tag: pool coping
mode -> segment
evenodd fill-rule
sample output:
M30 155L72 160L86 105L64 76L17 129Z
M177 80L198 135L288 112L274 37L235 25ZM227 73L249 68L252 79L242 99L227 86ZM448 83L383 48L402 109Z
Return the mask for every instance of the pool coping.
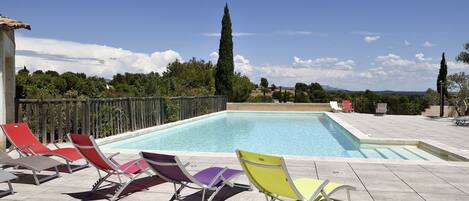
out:
M388 145L412 145L438 156L448 159L450 161L422 161L402 160L380 159L365 159L357 158L335 157L295 156L297 155L284 155L287 159L308 160L335 161L345 162L382 163L394 163L417 164L446 164L450 165L454 163L461 165L466 162L469 167L469 153L464 151L433 140L421 139L387 138L373 138L341 119L333 113L329 112L301 111L248 111L226 110L187 119L147 128L141 129L120 134L99 139L96 140L98 145L103 145L143 135L153 132L177 126L183 124L196 121L225 113L248 113L252 112L261 113L298 113L321 114L325 114L339 125L349 132L353 138L354 138L361 144ZM197 152L175 151L158 151L162 153L169 153L187 156L207 156L216 157L225 156L227 157L234 156L234 153L214 152ZM141 151L156 151L154 150L142 150L124 149L106 148L102 150L112 151L116 151L128 153L137 153Z

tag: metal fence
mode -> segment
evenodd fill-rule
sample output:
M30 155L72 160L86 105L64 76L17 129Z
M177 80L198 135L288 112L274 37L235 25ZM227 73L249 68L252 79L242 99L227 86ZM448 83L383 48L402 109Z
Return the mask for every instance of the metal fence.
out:
M16 122L27 122L32 131L40 138L42 142L64 141L66 133L86 133L92 135L97 138L100 138L126 132L158 125L179 120L190 118L218 111L226 110L227 97L223 96L202 96L200 97L173 97L169 98L157 97L142 97L75 99L21 99L17 101L16 116Z

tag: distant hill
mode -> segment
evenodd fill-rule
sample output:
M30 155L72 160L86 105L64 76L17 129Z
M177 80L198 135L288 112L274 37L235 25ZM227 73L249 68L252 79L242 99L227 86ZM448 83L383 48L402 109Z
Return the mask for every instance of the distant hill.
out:
M383 91L371 91L377 94L390 95L395 95L414 96L423 96L425 93L425 91L398 91L387 90ZM363 92L366 90L360 91L354 91L338 88L332 86L326 85L322 85L322 86L325 91L332 92L339 92L348 93ZM291 90L289 91L294 91L294 87L282 87L282 89Z

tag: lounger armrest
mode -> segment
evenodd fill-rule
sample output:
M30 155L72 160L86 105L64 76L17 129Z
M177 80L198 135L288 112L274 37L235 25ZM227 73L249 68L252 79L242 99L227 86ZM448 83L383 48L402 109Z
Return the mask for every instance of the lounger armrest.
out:
M309 201L313 201L316 200L317 196L320 194L322 195L325 200L330 200L330 199L327 194L324 190L327 185L329 182L330 181L326 179L319 187L317 187L312 195L312 196Z
M60 142L58 139L55 140L51 143L58 149L60 149L60 147L56 144Z
M120 152L115 152L117 153L112 154L106 158L111 159L116 156L120 154Z
M34 155L37 154L30 148L36 144L28 144L30 145L25 145L17 147L17 151L18 149L21 153L23 151L21 150L27 149L30 153Z
M215 182L219 180L217 179L221 179L224 183L225 181L223 177L223 173L229 168L225 167L212 179L213 180L209 183L208 187L211 187L217 184Z
M107 157L110 161L117 165L118 165L118 162L112 158L120 154L120 152L115 152L117 153L111 154L111 155Z
M126 172L127 170L135 165L136 166L140 169L140 170L145 171L147 170L141 166L140 163L142 161L144 161L144 159L139 159L137 160L136 160L127 166L125 169L121 170L122 172Z

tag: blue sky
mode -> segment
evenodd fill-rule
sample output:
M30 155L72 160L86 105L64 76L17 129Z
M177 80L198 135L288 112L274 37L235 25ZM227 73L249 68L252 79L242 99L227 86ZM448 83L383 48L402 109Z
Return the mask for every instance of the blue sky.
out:
M450 73L464 71L469 72L469 66L453 61L463 44L469 40L469 29L463 25L469 1L422 1L258 1L238 0L228 1L233 25L236 70L248 76L255 82L261 77L266 77L277 85L291 86L298 82L315 82L352 90L424 90L435 85L441 53L446 52ZM31 24L32 31L17 31L17 64L34 69L50 69L60 71L79 71L107 77L119 72L135 72L164 71L165 65L175 59L187 60L193 57L216 61L219 39L218 35L225 1L49 1L8 1L2 1L2 14Z

